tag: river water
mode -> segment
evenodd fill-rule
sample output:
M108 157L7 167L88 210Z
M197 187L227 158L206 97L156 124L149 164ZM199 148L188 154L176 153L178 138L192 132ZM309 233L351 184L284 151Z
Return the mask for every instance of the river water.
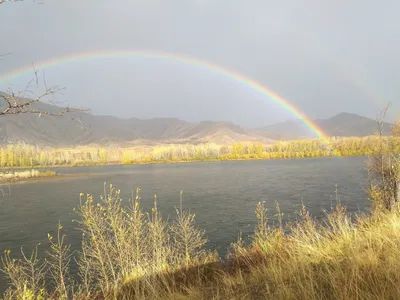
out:
M104 181L121 190L122 199L131 198L132 190L141 188L141 202L145 210L150 209L153 202L153 194L157 194L159 208L164 218L175 215L175 206L179 206L179 193L182 189L184 193L183 203L185 208L195 213L198 226L206 230L209 241L208 247L218 250L221 255L225 255L230 242L236 241L240 230L245 238L252 233L255 222L254 210L259 201L264 201L272 215L276 214L274 201L278 201L285 218L293 219L300 207L302 200L314 217L321 217L324 209L328 209L336 203L335 188L336 184L340 199L350 212L364 211L369 207L365 193L366 182L365 157L339 158L334 157L293 160L250 161L152 165L108 166L69 168L58 168L54 170L62 174L76 174L71 176L10 184L11 195L1 196L0 223L0 252L8 248L16 255L22 245L28 252L38 243L42 243L41 249L46 247L47 232L54 233L60 219L67 234L67 241L74 249L79 248L81 233L75 229L77 225L72 220L77 217L73 210L79 203L80 192L93 194L97 199L103 192ZM2 186L3 191L8 195L9 187Z

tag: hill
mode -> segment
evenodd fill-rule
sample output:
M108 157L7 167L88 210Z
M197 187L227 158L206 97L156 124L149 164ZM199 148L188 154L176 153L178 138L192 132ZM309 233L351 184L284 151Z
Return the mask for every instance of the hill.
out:
M173 118L162 118L144 119L132 118L126 119L113 116L106 116L92 115L80 112L73 112L60 117L33 114L7 115L0 117L0 145L5 145L9 143L23 143L41 146L68 147L75 146L98 145L107 146L111 145L126 146L188 143L195 144L210 142L221 144L228 144L239 141L257 141L268 144L276 140L285 140L314 137L310 131L300 120L290 121L256 129L247 129L230 122L205 121L197 123L193 123ZM328 119L321 119L314 121L328 136L365 136L373 134L378 129L375 120L353 114L342 113ZM60 107L41 102L33 104L35 108L45 111L54 112L60 111ZM385 123L385 132L389 134L391 125Z
M376 133L378 129L376 120L354 114L346 113L341 113L339 114L327 119L319 119L315 120L316 125L328 136L340 136L342 137L357 136L361 137L371 135ZM257 129L256 131L261 135L277 140L287 140L301 138L310 138L315 137L307 126L299 120L289 121ZM392 125L389 123L384 123L384 135L390 134Z
M110 116L89 115L85 113L75 112L60 116L52 116L32 114L8 115L0 117L0 146L9 143L24 143L42 146L53 146L62 147L90 145L118 145L123 146L180 143L196 144L210 142L225 144L237 141L257 141L268 143L273 142L266 137L258 135L251 131L229 122L220 122L206 121L198 123L192 123L174 118L163 118L143 119L133 118L127 119ZM35 108L43 111L56 112L61 109L56 106L41 102L33 104Z

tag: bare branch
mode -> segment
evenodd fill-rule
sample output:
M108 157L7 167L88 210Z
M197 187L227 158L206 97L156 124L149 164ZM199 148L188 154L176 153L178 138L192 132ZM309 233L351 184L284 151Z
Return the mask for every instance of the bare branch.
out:
M30 114L34 114L54 116L61 116L67 113L80 112L84 113L88 113L90 110L81 108L73 107L75 108L67 107L60 107L57 105L57 112L48 111L41 109L37 108L34 104L41 102L56 105L56 103L49 101L44 101L46 97L53 95L60 92L64 89L57 86L48 87L48 86L44 75L44 79L45 91L40 93L38 92L33 92L30 87L34 79L37 90L39 90L39 82L38 71L34 68L34 73L35 77L26 86L24 90L19 92L17 95L13 92L11 88L4 94L0 93L0 99L3 99L5 106L0 111L0 116L5 115Z
M379 136L383 136L384 132L383 133L384 127L384 121L388 110L391 104L391 102L389 102L384 108L384 109L377 114L376 120L378 127L379 133L378 131Z
M8 2L20 2L24 0L0 0L0 4L2 4Z
M0 4L6 3L9 2L22 2L25 0L0 0ZM44 4L44 3L43 1L39 1L38 4ZM33 2L38 2L35 0L33 0Z
M7 53L0 54L0 58L2 58L3 57L11 54L11 52ZM2 0L0 0L0 1L1 1ZM0 2L0 4L1 4L1 3Z

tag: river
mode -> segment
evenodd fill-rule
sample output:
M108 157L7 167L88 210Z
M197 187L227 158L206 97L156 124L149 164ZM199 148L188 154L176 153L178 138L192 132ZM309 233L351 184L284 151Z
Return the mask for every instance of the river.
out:
M240 230L245 238L252 233L255 222L254 210L259 201L265 201L274 221L275 201L279 203L285 219L293 219L300 207L302 200L314 217L321 217L324 209L328 209L336 203L335 186L337 186L340 199L350 212L363 211L369 207L365 193L366 182L365 157L339 158L338 157L291 160L249 161L150 165L106 166L67 168L55 168L55 172L77 175L72 176L15 183L10 184L11 194L1 198L0 221L0 250L10 249L16 255L22 245L28 252L38 243L42 243L41 249L46 248L47 232L54 233L60 219L67 234L67 242L71 244L73 249L79 248L81 234L76 228L77 224L71 221L77 217L73 210L79 203L79 193L91 193L98 199L103 190L103 182L111 183L120 190L122 198L127 200L138 186L141 190L141 202L145 210L150 209L153 202L153 194L157 194L159 208L164 218L175 215L175 206L179 206L179 191L184 191L183 206L195 213L198 226L206 230L209 241L208 247L219 251L220 255L225 255L230 242L236 241ZM3 186L4 193L8 193L8 187Z

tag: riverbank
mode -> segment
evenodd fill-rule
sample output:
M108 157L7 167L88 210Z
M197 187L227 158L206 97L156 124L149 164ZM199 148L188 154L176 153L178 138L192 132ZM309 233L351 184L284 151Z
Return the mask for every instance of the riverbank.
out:
M144 161L134 161L129 163L117 162L83 162L71 164L41 165L36 165L29 167L30 169L59 168L74 168L83 167L106 166L117 166L140 165L153 165L176 164L185 164L207 162L218 162L251 161L267 161L276 160L307 159L318 158L351 157L365 157L368 155L362 154L358 155L349 155L345 156L333 155L319 155L321 156L314 155L299 157L294 156L290 156L279 158L258 158L254 157L248 158L244 157L240 158L229 158L225 157L221 158L197 159L187 160L161 160L156 161L152 160ZM27 167L21 166L9 167L1 167L0 170L10 170L27 169Z
M0 175L0 183L5 183L12 182L29 180L36 179L54 177L59 175L56 172L48 170L44 172L41 172L37 170L32 169L30 170L21 171L1 172Z

